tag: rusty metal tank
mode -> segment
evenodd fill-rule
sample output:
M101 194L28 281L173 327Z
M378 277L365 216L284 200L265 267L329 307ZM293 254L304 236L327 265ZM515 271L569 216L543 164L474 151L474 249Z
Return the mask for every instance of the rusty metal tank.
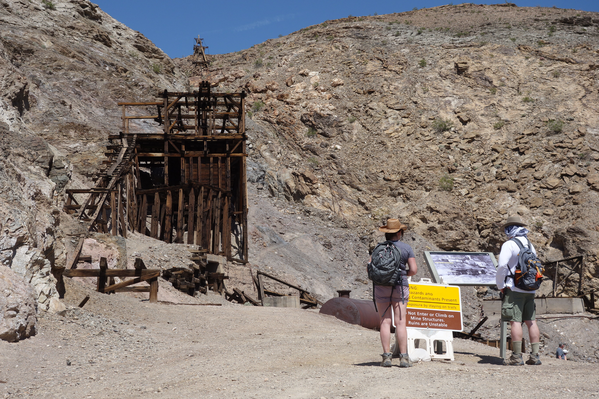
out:
M378 330L379 328L379 317L376 311L372 300L364 300L352 299L348 297L337 297L329 300L321 307L320 312L321 313L334 316L339 319L351 324L356 324L368 328Z

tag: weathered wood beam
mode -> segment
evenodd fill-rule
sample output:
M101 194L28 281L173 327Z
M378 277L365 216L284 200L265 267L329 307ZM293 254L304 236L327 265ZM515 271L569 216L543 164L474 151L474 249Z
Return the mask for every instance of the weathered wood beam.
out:
M118 289L142 282L150 279L159 277L161 275L159 270L153 273L143 276L138 277L130 280L123 281L119 283L108 286L101 292L109 292L118 290Z
M106 277L144 277L151 276L147 278L160 277L161 269L107 269L105 272ZM101 269L65 269L63 273L63 277L99 277L101 274Z
M202 151L186 151L183 153L148 153L150 152L142 153L137 153L138 157L143 158L158 158L162 157L167 158L190 157L218 158L221 157L247 157L247 154L239 153L233 153L229 154L225 153L207 153L207 154Z
M80 235L78 243L75 249L68 259L67 261L66 268L68 270L72 269L74 265L76 265L80 256L81 250L85 240L85 235Z

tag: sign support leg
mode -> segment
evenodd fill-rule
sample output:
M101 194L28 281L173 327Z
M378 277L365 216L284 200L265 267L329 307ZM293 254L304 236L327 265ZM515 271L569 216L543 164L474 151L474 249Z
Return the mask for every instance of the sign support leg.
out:
M507 331L507 323L509 322L501 320L500 322L501 326L500 331L500 357L503 359L507 358L506 357L506 351Z

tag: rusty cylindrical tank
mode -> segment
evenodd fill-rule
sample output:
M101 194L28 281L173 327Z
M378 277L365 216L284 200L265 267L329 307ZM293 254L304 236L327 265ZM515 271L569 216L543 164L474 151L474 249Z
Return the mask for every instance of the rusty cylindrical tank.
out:
M346 297L337 297L329 300L321 307L320 312L321 313L334 316L339 319L351 324L357 324L363 327L378 330L379 328L379 316L375 309L373 301L353 299Z

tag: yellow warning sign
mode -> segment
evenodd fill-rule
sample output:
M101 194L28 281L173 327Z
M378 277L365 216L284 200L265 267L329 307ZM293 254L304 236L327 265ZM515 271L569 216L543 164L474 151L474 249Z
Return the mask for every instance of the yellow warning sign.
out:
M460 291L460 287L454 286L447 286L424 284L410 284L410 297L407 308L431 309L457 311L461 311Z
M458 331L463 331L462 321L460 291L460 287L426 284L410 284L410 297L407 307L407 327L438 329L444 329Z

